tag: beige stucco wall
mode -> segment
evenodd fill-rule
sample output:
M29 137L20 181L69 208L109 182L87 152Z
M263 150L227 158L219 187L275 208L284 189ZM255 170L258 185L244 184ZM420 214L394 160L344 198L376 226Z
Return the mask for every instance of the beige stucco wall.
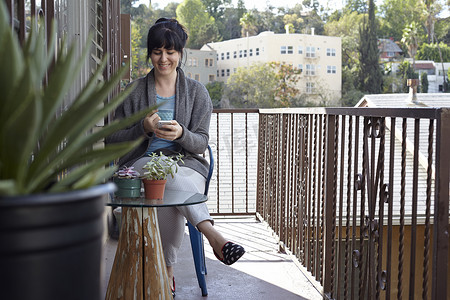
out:
M257 62L270 62L275 61L293 65L298 68L302 67L303 71L299 82L298 87L302 93L306 93L313 97L326 98L332 101L340 99L342 86L342 61L341 38L317 35L297 34L276 34L272 32L263 32L259 34L260 35L214 43L210 43L201 49L211 48L217 51L217 61L218 75L217 80L226 82L231 74L235 73L238 67L245 67ZM308 57L307 52L307 47L314 47L315 51L314 57ZM281 54L282 47L291 47L292 53ZM314 74L307 74L306 65L314 66ZM314 86L313 90L307 90L307 84ZM335 69L335 73L328 73L331 68Z

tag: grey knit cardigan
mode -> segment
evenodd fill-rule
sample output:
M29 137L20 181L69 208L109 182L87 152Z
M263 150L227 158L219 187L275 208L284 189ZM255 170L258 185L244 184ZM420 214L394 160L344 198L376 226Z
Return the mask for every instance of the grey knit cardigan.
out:
M184 166L191 168L206 177L208 172L209 164L200 154L205 153L209 140L209 127L213 106L207 89L200 83L194 80L185 77L184 72L178 68L177 73L175 105L175 113L174 119L180 124L183 129L183 133L181 137L175 140L176 146L176 150L172 151L165 149L161 150L164 154L169 155L179 153L183 154ZM154 69L145 76L131 83L136 87L125 100L115 111L114 118L119 119L125 118L140 110L156 105L156 90L155 86ZM146 134L143 125L143 120L127 128L114 133L105 139L105 143L114 143L134 140L140 137L144 137L144 141L137 147L119 159L118 164L120 167L125 165L130 166L140 158L144 156L148 148L154 137L153 133Z

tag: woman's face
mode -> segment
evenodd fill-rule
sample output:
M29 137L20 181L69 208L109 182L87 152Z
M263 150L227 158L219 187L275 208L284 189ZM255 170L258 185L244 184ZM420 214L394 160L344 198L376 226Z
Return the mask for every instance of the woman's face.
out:
M152 50L150 58L153 65L157 74L163 76L172 74L175 72L181 57L180 53L177 51L164 48L156 48Z

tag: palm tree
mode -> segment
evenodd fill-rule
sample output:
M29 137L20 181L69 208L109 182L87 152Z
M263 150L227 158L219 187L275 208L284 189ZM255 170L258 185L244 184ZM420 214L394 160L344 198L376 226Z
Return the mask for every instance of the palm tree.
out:
M419 25L415 22L413 22L405 28L403 30L403 35L401 41L403 43L407 46L410 57L413 59L413 70L415 70L415 55L416 55L420 40L420 30Z

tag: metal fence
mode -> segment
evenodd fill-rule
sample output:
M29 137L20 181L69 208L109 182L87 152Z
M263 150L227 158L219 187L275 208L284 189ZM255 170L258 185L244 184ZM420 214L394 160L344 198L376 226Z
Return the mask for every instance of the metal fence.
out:
M257 198L257 212L269 225L312 277L322 286L325 299L388 299L395 298L450 299L447 287L450 283L449 272L449 203L450 113L448 109L421 108L415 109L339 108L327 109L260 110L259 118Z

